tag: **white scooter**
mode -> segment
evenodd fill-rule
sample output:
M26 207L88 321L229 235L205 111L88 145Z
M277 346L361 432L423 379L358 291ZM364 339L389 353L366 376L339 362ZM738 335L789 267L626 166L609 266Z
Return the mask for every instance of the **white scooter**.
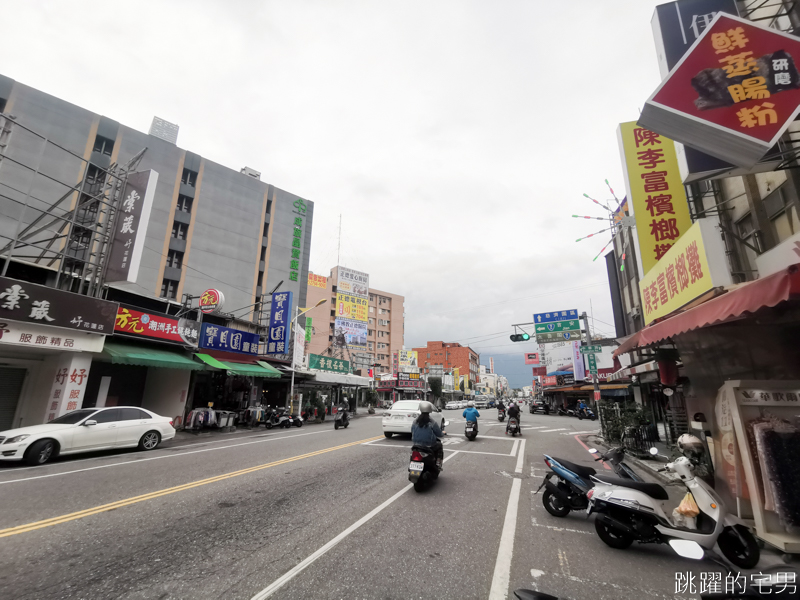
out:
M725 557L736 566L747 569L755 567L760 557L760 551L755 538L738 518L728 513L723 501L715 491L701 479L695 477L693 463L683 455L658 471L669 470L679 475L683 484L693 496L700 512L696 518L696 528L681 526L675 523L667 514L665 504L669 497L666 491L660 484L636 482L630 480L597 475L591 477L596 486L587 493L591 501L587 513L596 512L595 528L600 538L612 548L623 549L628 547L635 541L642 543L667 543L672 539L690 540L709 550L717 543ZM659 452L653 447L650 452L655 455Z

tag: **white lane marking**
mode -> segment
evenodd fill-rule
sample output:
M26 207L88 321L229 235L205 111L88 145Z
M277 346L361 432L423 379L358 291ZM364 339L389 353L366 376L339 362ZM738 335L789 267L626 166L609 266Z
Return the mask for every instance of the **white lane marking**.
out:
M545 574L545 572L540 570L535 569L531 569L530 573L533 578L536 579L540 577Z
M524 456L525 446L526 440L522 439L519 449L515 471L517 473L522 473L523 464L524 460Z
M510 581L510 572L512 559L521 484L521 479L514 478L511 489L501 537L490 591L489 600L506 600Z
M251 600L263 600L271 596L318 559L320 558L344 539L393 503L412 488L414 484L409 484L387 500L364 516L327 543L260 592L253 596ZM443 462L446 462L457 454L457 452L444 458Z
M559 428L555 429L550 429L538 432L541 433L545 433L559 431L563 431L567 429L565 428ZM571 431L570 433L572 433Z
M592 535L594 533L590 531L566 528L543 524L538 523L536 518L532 518L532 526L536 527L540 527L559 532L570 532L575 533Z
M537 430L545 429L550 426L540 426L536 427L525 427L522 429Z
M573 435L584 434L595 433L599 433L599 430L592 430L588 431L573 431L559 434L562 435Z
M510 452L510 456L516 456L516 452L517 452L520 440L519 439L515 439L512 448Z
M240 443L216 448L208 448L191 451L140 459L136 459L129 461L80 469L25 478L5 481L0 481L0 485L16 483L60 476L95 470L114 467L140 464L144 462L163 459L181 457L197 453L216 451L248 445L281 440L296 437L325 433L325 431L317 431L308 433L285 436Z
M657 593L652 590L625 586L597 579L589 580L570 575L565 575L560 573L553 572L549 573L542 573L549 576L558 577L562 577L570 581L590 586L595 593L597 584L610 587L616 590L624 592L633 592L639 597L645 597L660 598L664 600L675 600L679 596L668 596ZM532 568L531 573L535 578L541 576L542 572ZM534 575L535 571L541 575Z
M514 441L514 438L510 437L490 436L485 435L481 436L479 433L479 437L480 437L484 439L490 439L503 440Z
M483 452L479 451L459 450L455 450L444 447L445 452L460 453L480 454L496 456L500 456L509 457L509 454L501 453ZM409 449L413 446L407 445L388 444L372 442L373 443L363 444L361 445L368 445L372 447L379 447L400 448Z

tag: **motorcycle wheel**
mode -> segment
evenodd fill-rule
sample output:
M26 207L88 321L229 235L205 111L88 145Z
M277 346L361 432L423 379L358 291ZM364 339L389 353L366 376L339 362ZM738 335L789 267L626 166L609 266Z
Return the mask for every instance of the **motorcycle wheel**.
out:
M760 558L760 550L754 537L748 529L741 525L735 525L736 531L731 527L725 527L717 540L720 549L725 557L732 563L740 568L751 569L755 567ZM744 544L737 534L737 530L741 535L744 541Z
M421 479L413 483L415 492L419 493L423 491L424 487L424 485Z
M270 422L268 422L265 424L267 429L270 430L273 428L273 424Z
M591 420L594 421L598 418L594 415L592 417L591 415Z
M299 428L300 427L302 427L303 423L303 421L301 420L299 420L295 422L295 426Z
M607 525L597 518L595 521L595 528L598 535L604 543L613 548L618 549L627 549L634 541L633 537L627 534Z
M583 420L583 418L584 418L582 414L579 414L578 417L579 420Z
M335 421L334 424L335 430L338 430L339 428L339 421Z
M344 426L345 430L348 427L349 423L349 421L345 423Z
M560 499L554 494L549 491L551 490L546 490L542 497L543 504L548 513L556 517L564 518L570 513L570 508L562 504Z

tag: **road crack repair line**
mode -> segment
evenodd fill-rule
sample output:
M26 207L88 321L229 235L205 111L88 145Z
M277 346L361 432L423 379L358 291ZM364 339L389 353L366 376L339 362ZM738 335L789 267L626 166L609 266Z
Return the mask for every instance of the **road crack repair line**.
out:
M68 514L18 526L0 530L0 538L21 534L75 520L164 496L217 482L281 465L362 444L369 441L380 439L380 436L320 450L264 464L169 488L99 506Z

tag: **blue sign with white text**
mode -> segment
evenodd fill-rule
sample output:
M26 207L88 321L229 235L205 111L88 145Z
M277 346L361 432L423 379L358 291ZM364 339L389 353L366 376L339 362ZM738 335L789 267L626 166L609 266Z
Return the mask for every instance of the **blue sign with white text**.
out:
M292 302L293 296L293 292L279 292L272 295L270 320L267 344L267 354L287 354L289 350L289 327L291 323Z
M578 318L578 310L565 310L563 311L558 311L534 314L533 319L535 323L546 323L553 322L576 319Z
M199 346L203 348L254 355L258 355L259 347L259 335L252 333L229 328L205 322L202 326L201 336Z

